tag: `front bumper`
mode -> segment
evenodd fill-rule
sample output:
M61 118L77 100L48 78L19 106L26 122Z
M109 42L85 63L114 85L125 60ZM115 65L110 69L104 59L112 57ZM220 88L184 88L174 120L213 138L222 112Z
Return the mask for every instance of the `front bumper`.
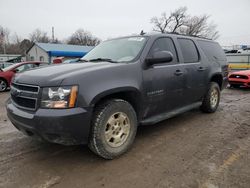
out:
M60 109L39 109L34 112L25 111L18 108L14 105L13 105L9 99L6 104L7 114L10 120L17 129L21 131L26 135L31 136L54 143L68 145L87 144L89 135L92 109L84 108Z
M250 79L243 79L233 78L229 78L229 84L231 85L235 85L247 87L250 87Z

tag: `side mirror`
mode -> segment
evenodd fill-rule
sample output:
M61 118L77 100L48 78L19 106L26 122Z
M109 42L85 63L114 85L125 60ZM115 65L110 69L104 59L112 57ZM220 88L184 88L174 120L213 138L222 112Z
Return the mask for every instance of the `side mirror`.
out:
M151 66L155 64L167 63L172 61L173 59L173 54L171 52L167 51L160 51L156 52L152 55L154 56L150 58L146 58L146 64L149 66Z

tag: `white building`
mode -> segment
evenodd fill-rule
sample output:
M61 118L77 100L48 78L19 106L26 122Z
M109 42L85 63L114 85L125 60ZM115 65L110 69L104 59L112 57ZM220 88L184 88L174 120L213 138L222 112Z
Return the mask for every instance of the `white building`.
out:
M54 59L58 57L64 57L77 58L82 57L90 51L93 47L94 46L89 46L69 45L64 44L44 43L34 43L31 47L27 52L27 58L26 56L27 61L38 61L47 62L51 63L53 60Z

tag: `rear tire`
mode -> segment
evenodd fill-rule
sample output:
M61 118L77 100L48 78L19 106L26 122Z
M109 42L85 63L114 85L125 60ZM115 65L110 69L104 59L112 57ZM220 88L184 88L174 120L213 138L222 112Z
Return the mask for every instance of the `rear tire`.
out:
M111 99L97 106L94 112L92 123L92 129L89 141L89 148L96 154L100 156L105 159L112 159L121 155L130 149L135 138L137 129L137 119L136 114L132 106L126 101L119 99Z
M3 92L7 90L8 86L8 85L7 81L1 78L0 79L0 92Z
M220 99L220 89L219 85L215 82L211 82L208 90L203 99L201 107L201 110L206 113L212 113L216 111L219 105Z

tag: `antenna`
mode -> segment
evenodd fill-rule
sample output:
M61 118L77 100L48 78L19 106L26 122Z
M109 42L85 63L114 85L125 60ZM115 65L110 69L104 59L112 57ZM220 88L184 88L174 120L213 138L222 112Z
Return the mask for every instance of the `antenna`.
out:
M142 35L147 34L142 30L141 29L140 35Z

